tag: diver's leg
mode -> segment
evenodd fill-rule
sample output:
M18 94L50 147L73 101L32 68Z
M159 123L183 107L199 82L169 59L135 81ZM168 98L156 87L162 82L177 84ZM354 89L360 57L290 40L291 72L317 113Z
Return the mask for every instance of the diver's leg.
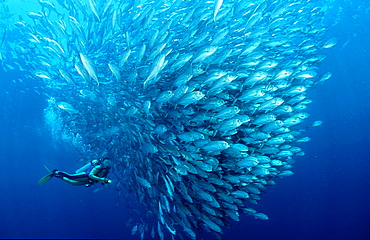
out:
M72 180L81 181L83 181L83 179L87 179L87 177L85 173L83 172L84 173L73 174L69 174L68 178Z
M72 185L78 186L87 184L84 182L73 180L72 180L68 178L64 177L62 178L61 179L71 184Z
M65 172L61 171L56 171L55 173L55 177L56 177L64 181L73 185L82 185L84 184L79 184L79 181L73 180L76 178L75 174L69 174ZM80 178L82 177L80 176L79 176Z
M54 176L61 179L64 177L69 178L70 176L71 175L67 173L62 171L52 171L54 172Z
M76 180L76 179L78 180L86 177L85 173L74 174L70 174L62 171L56 171L55 173L55 177L62 178L67 178L72 180Z
M55 177L60 178L60 179L73 185L79 186L80 185L84 185L89 183L89 179L88 178L85 174L86 173L73 174L69 174L65 172L59 171L57 171Z

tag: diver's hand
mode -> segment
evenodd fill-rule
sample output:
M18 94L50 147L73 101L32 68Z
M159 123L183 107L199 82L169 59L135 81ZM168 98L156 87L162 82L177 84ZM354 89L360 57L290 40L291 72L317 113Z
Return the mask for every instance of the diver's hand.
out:
M105 179L101 181L105 184L106 183L111 183L112 181L108 179Z

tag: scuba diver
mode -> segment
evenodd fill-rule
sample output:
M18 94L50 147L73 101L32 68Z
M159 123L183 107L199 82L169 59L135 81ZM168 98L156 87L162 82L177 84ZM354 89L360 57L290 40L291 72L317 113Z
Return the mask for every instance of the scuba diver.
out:
M108 158L103 158L105 159L93 160L81 168L76 171L76 174L69 174L65 172L56 170L51 171L45 166L44 166L49 173L49 174L44 177L38 181L38 184L43 185L44 184L54 177L58 178L71 184L77 186L84 185L87 187L98 184L100 180L103 186L106 183L111 183L111 180L107 179L108 174L110 169L110 162Z

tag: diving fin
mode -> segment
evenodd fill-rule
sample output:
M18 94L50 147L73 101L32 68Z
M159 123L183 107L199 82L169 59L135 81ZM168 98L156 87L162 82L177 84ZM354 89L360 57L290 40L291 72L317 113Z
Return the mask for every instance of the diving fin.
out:
M45 164L44 167L49 173L53 173L53 172L49 170L46 166Z
M38 182L39 185L43 185L44 184L54 177L55 173L54 175L54 171L50 171L44 164L45 169L49 172L49 174L40 179Z
M40 179L38 182L39 185L42 185L49 181L52 177L53 179L53 173L51 173L47 175Z

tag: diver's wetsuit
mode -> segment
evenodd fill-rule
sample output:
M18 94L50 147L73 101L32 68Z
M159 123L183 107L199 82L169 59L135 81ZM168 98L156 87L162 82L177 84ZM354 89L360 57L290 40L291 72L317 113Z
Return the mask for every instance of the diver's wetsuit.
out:
M74 174L69 174L65 172L61 171L57 171L55 177L59 178L73 185L82 185L89 184L90 181L88 176L84 173Z
M92 169L88 175L84 172L75 174L69 174L65 172L61 171L56 171L55 176L56 177L61 179L73 185L91 185L96 184L100 181L104 181L109 171L109 167L105 168L100 165L97 165Z

